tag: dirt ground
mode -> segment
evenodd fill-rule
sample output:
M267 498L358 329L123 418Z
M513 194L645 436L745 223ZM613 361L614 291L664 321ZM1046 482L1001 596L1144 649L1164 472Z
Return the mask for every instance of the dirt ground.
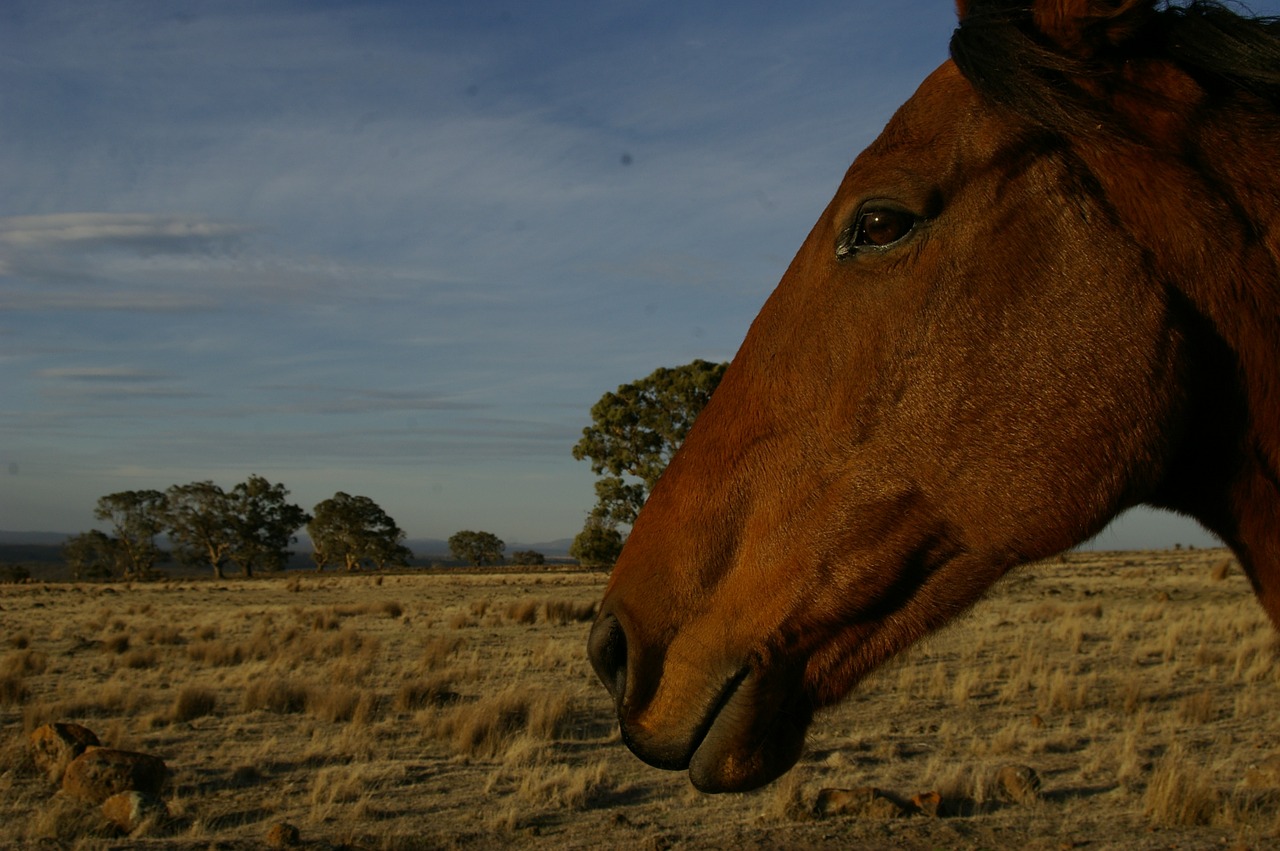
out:
M0 847L259 849L278 823L295 825L305 848L997 848L1048 849L1266 848L1280 845L1280 643L1226 551L1197 550L1136 553L1081 553L1021 569L964 619L868 681L843 705L818 716L800 765L777 784L748 795L703 796L682 775L648 768L627 752L583 653L589 620L606 578L592 573L336 575L297 574L246 581L189 580L150 585L34 584L0 587ZM159 755L172 770L162 814L125 837L93 808L59 792L33 765L26 737L40 724L62 720L85 724L108 746ZM1000 771L1038 778L1039 788L1003 788ZM829 813L832 789L856 790L844 812Z

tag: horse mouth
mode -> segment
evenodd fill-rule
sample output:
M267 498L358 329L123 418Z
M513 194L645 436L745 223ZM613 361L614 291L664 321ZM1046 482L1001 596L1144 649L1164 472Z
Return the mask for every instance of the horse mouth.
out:
M616 615L606 615L597 620L587 646L593 668L613 697L623 742L639 759L654 767L666 770L688 770L692 785L704 792L742 792L763 786L786 772L799 758L814 706L801 681L802 670L790 665L765 665L755 656L736 668L701 660L674 666L683 675L664 680L661 670L652 684L661 696L655 701L654 692L637 686L640 664L629 658L626 636ZM718 669L721 675L713 679L706 674Z
M806 731L812 715L805 700L797 697L798 689L785 689L750 666L744 666L727 684L704 722L688 762L689 779L698 790L710 793L748 791L770 783L793 766L802 752Z

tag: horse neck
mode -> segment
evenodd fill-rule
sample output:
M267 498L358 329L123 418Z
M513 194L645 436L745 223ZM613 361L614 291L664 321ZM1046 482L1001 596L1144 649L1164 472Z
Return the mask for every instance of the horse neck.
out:
M1190 79L1165 68L1147 80L1157 95L1120 108L1130 127L1140 127L1141 142L1112 139L1082 141L1079 151L1097 178L1121 225L1145 249L1156 277L1192 317L1186 326L1196 358L1187 445L1154 503L1193 515L1233 547L1274 623L1280 628L1280 202L1280 175L1272 153L1280 147L1280 115L1245 96L1209 104L1203 91Z
M1245 422L1238 450L1238 469L1228 496L1235 519L1235 549L1246 566L1271 619L1280 627L1280 210L1280 181L1271 152L1280 148L1280 117L1247 115L1224 115L1224 122L1206 124L1198 149L1208 185L1234 220L1234 238L1224 245L1208 241L1207 254L1215 257L1216 275L1184 281L1185 291L1210 320L1238 364L1238 376L1233 376L1242 386Z
M1229 405L1240 412L1234 448L1223 461L1233 467L1226 479L1226 492L1217 495L1226 512L1217 530L1238 554L1273 622L1280 627L1280 203L1280 171L1275 166L1272 152L1280 148L1280 117L1255 111L1219 111L1216 121L1205 122L1198 131L1193 165L1204 178L1200 189L1212 202L1204 220L1192 223L1201 229L1192 263L1184 254L1176 285L1206 320L1231 355L1224 362L1237 374L1220 376L1224 384L1239 388ZM1186 221L1197 213L1197 207L1191 205L1176 212ZM1208 411L1209 417L1229 418L1227 411Z

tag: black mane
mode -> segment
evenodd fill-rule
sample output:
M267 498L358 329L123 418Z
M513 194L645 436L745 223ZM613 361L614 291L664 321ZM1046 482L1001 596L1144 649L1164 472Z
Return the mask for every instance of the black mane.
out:
M1164 4L1138 32L1118 46L1109 46L1088 60L1066 55L1033 26L1028 0L970 0L968 13L951 38L951 56L963 74L987 99L1012 109L1031 122L1056 130L1084 129L1086 123L1097 126L1102 108L1096 95L1088 94L1076 81L1095 80L1104 90L1119 84L1116 71L1129 59L1160 59L1173 62L1199 82L1211 96L1232 96L1243 90L1258 99L1260 108L1273 112L1280 111L1280 18L1245 17L1212 0L1196 0L1184 5Z

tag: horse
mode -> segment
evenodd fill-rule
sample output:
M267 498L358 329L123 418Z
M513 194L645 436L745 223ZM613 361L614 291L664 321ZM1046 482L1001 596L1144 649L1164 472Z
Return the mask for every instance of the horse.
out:
M949 59L928 76L855 162L755 320L720 384L647 500L613 570L587 644L592 667L611 694L624 741L639 758L658 768L684 771L702 792L748 791L778 778L797 762L815 711L838 701L878 665L967 610L1004 574L1093 538L1119 511L1145 503L1191 516L1232 549L1272 623L1280 625L1280 210L1280 26L1203 0L1179 6L1152 0L959 0Z

